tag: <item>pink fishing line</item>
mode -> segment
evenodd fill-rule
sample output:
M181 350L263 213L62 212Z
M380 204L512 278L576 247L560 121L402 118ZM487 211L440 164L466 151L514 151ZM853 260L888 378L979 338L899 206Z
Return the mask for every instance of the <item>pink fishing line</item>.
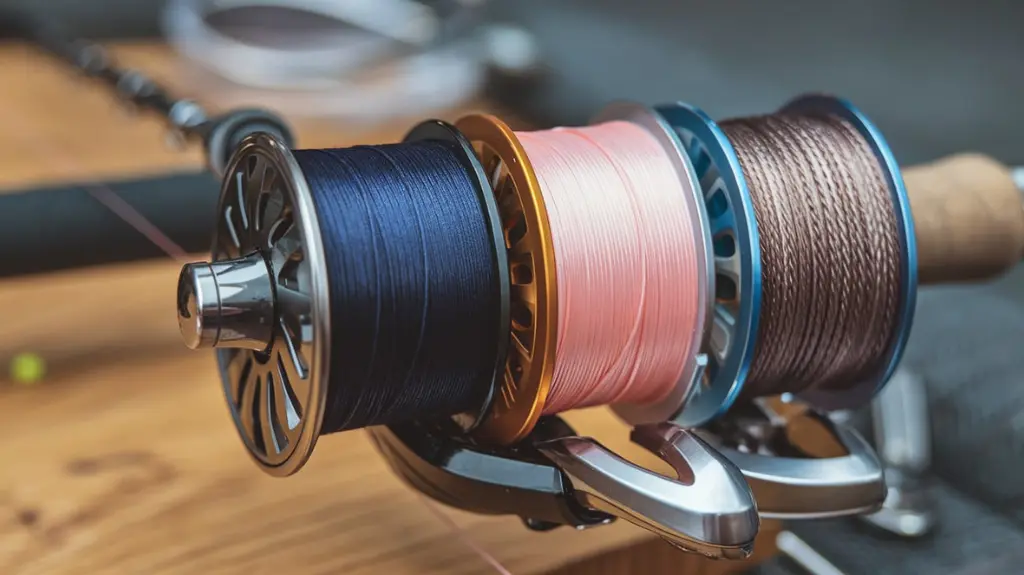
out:
M668 152L643 127L628 122L616 121L594 126L517 134L537 174L552 230L558 289L558 335L554 373L544 412L550 414L582 407L617 403L648 404L665 399L679 382L687 362L699 343L698 313L701 304L698 286L697 252L686 199L688 191L676 172Z

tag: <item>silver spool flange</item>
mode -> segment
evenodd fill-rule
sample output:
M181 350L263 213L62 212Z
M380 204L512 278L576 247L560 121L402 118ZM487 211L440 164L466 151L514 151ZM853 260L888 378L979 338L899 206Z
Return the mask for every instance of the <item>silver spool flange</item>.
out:
M715 261L709 222L702 187L681 140L667 121L652 109L636 103L618 102L608 106L595 117L594 123L617 121L627 121L644 128L663 148L672 162L672 166L684 188L690 188L687 197L687 214L693 230L692 242L695 249L697 300L704 305L699 306L695 324L695 335L690 349L684 350L687 360L681 377L669 395L660 401L649 405L619 404L611 406L616 414L628 423L636 425L668 421L676 416L690 397L703 383L708 359L704 350L709 342L714 314L715 274Z
M285 144L265 133L245 138L227 166L221 190L211 261L186 265L180 274L178 290L178 319L182 334L189 348L215 348L224 392L236 428L254 461L267 473L279 476L294 474L307 462L322 428L327 388L330 344L329 305L323 249L316 212L303 173Z

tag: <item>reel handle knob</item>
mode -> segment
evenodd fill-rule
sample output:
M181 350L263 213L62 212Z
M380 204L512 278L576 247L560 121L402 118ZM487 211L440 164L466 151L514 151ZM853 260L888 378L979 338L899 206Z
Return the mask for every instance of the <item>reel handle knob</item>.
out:
M1022 194L1011 170L991 158L978 154L957 154L934 162L905 169L903 175L911 203L917 242L919 283L924 284L976 281L992 278L1006 271L1024 257L1024 204Z

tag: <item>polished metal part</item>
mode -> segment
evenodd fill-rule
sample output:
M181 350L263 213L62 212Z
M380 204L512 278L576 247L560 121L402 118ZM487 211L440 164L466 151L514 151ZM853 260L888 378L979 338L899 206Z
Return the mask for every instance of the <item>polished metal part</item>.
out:
M206 263L187 264L182 268L178 285L178 322L182 337L189 348L238 348L264 351L273 339L274 299L270 270L261 253L254 252L242 258Z
M306 181L287 144L267 132L246 137L225 168L211 262L187 264L180 275L178 299L179 323L186 344L194 348L214 348L218 359L223 389L235 426L251 457L270 475L289 475L301 468L310 456L321 430L327 386L330 315L323 247L316 214Z
M902 537L915 538L930 533L937 521L936 504L929 489L928 473L931 461L931 429L926 387L923 381L905 367L901 367L886 387L872 402L872 418L874 429L875 446L884 465L888 493L882 507L878 512L860 517L866 522Z
M688 399L694 394L703 381L708 363L708 357L705 351L710 338L714 315L715 277L715 257L703 190L680 138L664 118L648 107L634 103L620 102L608 106L594 118L594 123L626 121L644 128L668 154L678 178L690 185L690 194L686 197L688 216L693 225L693 242L696 254L698 302L706 302L698 311L695 325L701 326L701 330L686 353L687 361L679 380L667 397L656 403L639 405L621 404L613 406L613 410L628 423L635 425L665 421L679 415Z
M906 472L897 468L886 467L885 471L887 495L881 509L877 512L860 516L860 520L898 536L911 539L925 536L932 532L938 522L935 507L935 502L929 490L929 483L926 477Z
M876 448L883 461L889 465L917 473L927 472L931 462L931 432L926 389L924 382L915 374L902 367L872 404L872 416Z
M790 559L811 575L844 575L844 573L795 534L789 531L782 531L776 537L776 546L780 552Z
M811 519L855 515L877 511L887 495L882 465L870 445L851 428L834 423L827 417L809 409L800 409L796 417L786 417L775 411L767 401L756 401L752 405L762 416L740 421L741 416L727 415L724 421L732 425L725 431L699 430L700 435L738 467L752 489L762 518ZM799 418L804 425L813 425L815 438L819 443L846 452L842 456L817 457L796 445L788 438L787 430Z
M637 466L605 448L593 439L575 436L551 439L540 442L535 446L570 478L577 501L585 507L614 515L659 535L679 548L714 558L740 559L750 556L760 523L754 498L738 469L691 432L669 424L658 424L635 428L632 437L635 442L658 455L677 472L679 479L671 479Z

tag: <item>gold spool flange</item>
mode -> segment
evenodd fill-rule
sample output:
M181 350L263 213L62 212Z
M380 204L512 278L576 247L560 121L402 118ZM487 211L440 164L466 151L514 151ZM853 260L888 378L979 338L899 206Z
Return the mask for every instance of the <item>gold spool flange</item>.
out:
M455 125L471 142L484 168L497 199L510 266L511 302L510 346L503 381L484 420L472 434L482 441L506 445L521 440L528 435L541 415L549 392L554 366L558 319L556 265L549 221L538 180L522 146L511 129L499 119L489 115L475 114L460 119Z

